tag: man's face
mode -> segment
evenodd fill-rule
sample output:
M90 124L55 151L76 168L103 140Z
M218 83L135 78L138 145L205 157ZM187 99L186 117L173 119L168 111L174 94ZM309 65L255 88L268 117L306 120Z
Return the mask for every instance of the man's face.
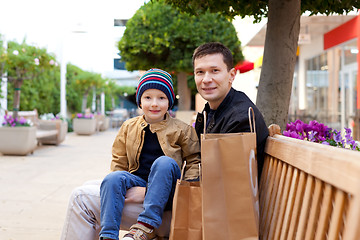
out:
M234 80L237 71L233 68L228 72L227 67L223 60L223 56L219 53L220 54L214 54L208 55L198 58L194 60L194 73L196 86L198 91L203 98L209 102L210 108L216 110L226 96L230 89Z

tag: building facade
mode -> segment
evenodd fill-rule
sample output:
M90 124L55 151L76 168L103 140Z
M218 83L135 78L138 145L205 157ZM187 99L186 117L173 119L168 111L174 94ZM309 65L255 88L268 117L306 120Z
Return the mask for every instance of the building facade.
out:
M323 16L302 16L296 65L294 73L292 94L289 109L289 121L300 119L306 122L312 120L316 120L338 130L342 130L346 127L352 129L354 138L360 141L360 57L359 53L360 45L360 16L358 12L351 15ZM266 30L266 25L246 44L246 48L258 48L264 46ZM241 77L244 79L248 77L254 78L258 81L260 77L260 70L255 68L251 73L246 73ZM237 88L242 89L241 85Z

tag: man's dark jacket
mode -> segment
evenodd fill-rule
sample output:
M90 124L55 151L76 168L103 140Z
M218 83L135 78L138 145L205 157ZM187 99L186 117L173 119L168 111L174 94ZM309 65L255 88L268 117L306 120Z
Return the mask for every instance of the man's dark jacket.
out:
M248 112L249 107L253 108L255 115L256 136L257 146L258 173L260 178L263 166L264 158L264 151L266 140L268 136L268 128L267 128L262 115L253 102L248 98L246 94L231 88L227 96L219 106L211 119L207 119L210 121L206 130L207 133L227 133L250 132ZM203 113L198 113L195 125L195 128L200 140L200 134L203 133L204 125L204 111L208 113L210 109L208 102L205 106Z

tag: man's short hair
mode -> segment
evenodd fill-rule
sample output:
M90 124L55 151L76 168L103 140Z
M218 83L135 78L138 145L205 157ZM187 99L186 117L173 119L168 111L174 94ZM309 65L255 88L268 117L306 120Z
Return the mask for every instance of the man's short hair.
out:
M228 71L230 71L233 67L233 57L231 52L226 46L219 42L211 42L198 46L195 50L192 57L192 63L194 67L194 63L195 59L203 57L207 55L218 54L222 54L224 63L226 64Z

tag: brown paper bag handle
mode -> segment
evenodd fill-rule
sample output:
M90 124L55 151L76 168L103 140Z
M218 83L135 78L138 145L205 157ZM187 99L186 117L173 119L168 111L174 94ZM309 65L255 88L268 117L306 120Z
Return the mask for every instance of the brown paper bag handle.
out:
M250 128L250 132L252 132L252 133L256 131L255 122L255 116L254 111L252 107L249 107L248 112L249 122ZM252 120L251 117L251 113L252 115Z
M183 162L183 167L182 167L180 180L183 180L184 173L186 165L186 161Z
M180 180L183 180L183 178L185 170L186 165L186 161L184 161L183 166L181 171L181 175ZM200 183L202 179L201 174L201 165L199 162L198 166L199 164L199 177Z
M255 120L255 116L254 111L252 107L249 107L248 112L249 124L250 128L250 132L254 133L255 132L256 132ZM204 127L202 137L203 135L203 139L205 139L206 131L206 124L207 118L206 120L207 115L206 117L206 111L204 114ZM252 119L251 117L252 114Z
M204 124L203 129L203 136L202 134L203 138L204 139L205 139L206 129L207 114L205 111L204 111L204 121L203 119Z

